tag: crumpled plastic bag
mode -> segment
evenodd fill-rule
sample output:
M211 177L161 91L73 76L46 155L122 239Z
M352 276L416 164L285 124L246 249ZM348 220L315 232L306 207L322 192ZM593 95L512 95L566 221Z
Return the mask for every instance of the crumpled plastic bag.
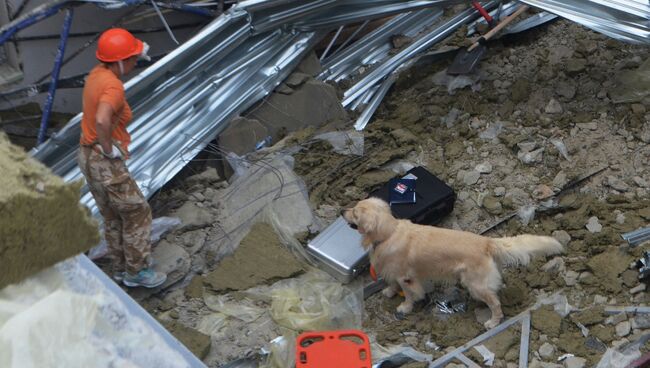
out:
M226 295L215 295L204 293L204 301L207 307L212 310L231 317L237 318L247 323L251 323L259 319L265 312L265 310L261 308L253 306L249 306L239 303L228 302Z
M362 287L352 291L349 286L344 286L326 274L320 271L310 271L301 277L276 283L271 291L272 303L270 312L273 319L280 326L296 331L310 331L348 329L360 329L362 324L363 300Z
M344 155L350 155L363 156L364 150L364 133L354 130L350 130L348 131L337 131L329 132L317 135L313 138L327 141L332 145L335 152Z
M633 347L622 352L618 351L619 350L609 348L601 358L601 359L595 368L624 368L629 366L633 362L640 357L641 357L641 353L638 345Z

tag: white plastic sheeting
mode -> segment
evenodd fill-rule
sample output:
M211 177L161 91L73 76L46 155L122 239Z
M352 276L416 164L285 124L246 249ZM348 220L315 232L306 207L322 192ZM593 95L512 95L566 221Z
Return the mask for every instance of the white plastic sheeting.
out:
M41 368L54 367L79 368L94 367L99 368L138 367L177 368L193 366L179 352L169 345L150 325L126 307L114 294L107 290L101 281L82 267L78 257L63 262L21 282L0 290L0 368Z

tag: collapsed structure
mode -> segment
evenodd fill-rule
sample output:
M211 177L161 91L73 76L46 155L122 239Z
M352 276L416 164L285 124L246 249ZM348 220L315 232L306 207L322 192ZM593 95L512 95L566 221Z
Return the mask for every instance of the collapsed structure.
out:
M442 17L441 7L463 2L450 1L384 2L370 6L364 1L333 2L329 1L304 2L244 1L217 19L192 39L127 83L127 96L134 109L132 161L128 164L145 196L150 197L175 175L222 131L233 117L243 113L281 84L296 66L323 37L338 27L338 35L345 24L364 21L359 28L367 26L368 20L394 14L400 14L357 41L352 35L335 49L336 37L327 45L321 73L315 73L318 79L326 81L356 80L343 93L343 106L361 113L354 127L364 129L401 71L436 58L435 54L422 54L463 26L478 20L479 16L474 10L464 10L430 29L431 24ZM649 43L647 22L650 12L648 5L635 1L606 5L593 1L569 2L523 1L588 26L597 31L621 40ZM74 160L79 132L78 116L52 139L31 153L67 181L74 181L80 176ZM415 38L414 42L393 54L392 37L397 34ZM83 192L82 201L96 215L90 194ZM127 305L134 303L118 289L117 293ZM289 88L303 85L304 81L284 82ZM498 11L497 2L483 4L489 10ZM83 267L95 267L87 262L82 262ZM267 125L265 133L275 133ZM275 138L281 134L268 134Z

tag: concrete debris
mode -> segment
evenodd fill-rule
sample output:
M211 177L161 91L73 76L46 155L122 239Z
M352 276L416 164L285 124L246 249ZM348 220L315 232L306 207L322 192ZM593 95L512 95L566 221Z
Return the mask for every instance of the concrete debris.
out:
M194 202L187 202L175 211L173 215L182 221L180 228L186 231L204 228L212 225L214 221L214 216L209 210L200 207Z
M618 323L615 328L617 336L622 337L624 337L630 334L631 330L631 323L628 321L625 321Z
M232 255L222 260L215 270L205 276L205 284L215 291L244 290L263 283L267 283L294 276L302 272L303 268L299 261L282 245L274 230L269 224L257 223L251 229L248 235L243 239L238 247Z
M602 226L599 222L598 218L594 216L590 217L586 225L585 226L589 232L594 233L598 233L602 231Z
M557 230L552 233L553 237L557 240L564 246L566 247L571 240L571 237L568 232L567 232L563 230Z
M224 131L218 136L218 144L225 152L232 152L241 155L254 151L257 144L269 135L269 129L258 120L239 117L232 120Z
M555 257L549 261L545 264L543 265L541 269L545 272L554 273L560 273L565 271L565 264L564 260L560 257Z
M548 360L554 356L556 349L554 346L547 342L544 342L538 351L541 357Z
M496 187L494 190L494 194L496 197L500 197L504 196L506 192L506 188L504 187Z
M632 294L636 294L646 290L646 284L644 283L642 283L631 289L630 288L630 293Z
M347 120L347 114L340 102L336 90L331 85L309 78L289 95L273 93L259 105L251 109L246 117L255 119L265 126L274 143L279 140L288 133L312 126L319 127L330 122Z
M477 183L480 177L480 173L479 171L471 170L473 171L466 172L463 178L463 182L467 185L473 185Z
M579 275L577 272L570 270L571 271L567 271L565 275L563 276L566 286L573 286L577 284L578 279Z
M629 185L622 180L614 176L608 176L607 179L607 185L616 190L620 192L626 192L630 189Z
M560 114L564 111L560 102L554 99L551 99L545 108L545 112L548 114Z
M586 366L587 362L588 361L584 358L577 357L573 356L568 358L564 360L564 367L567 368L582 368Z
M530 165L542 162L544 149L543 147L536 150L527 152L523 150L519 152L517 156L521 162L525 164Z
M474 170L477 171L482 174L486 174L491 173L493 168L491 164L488 162L484 163L482 163L477 165Z
M18 282L63 260L85 251L99 243L99 235L96 223L79 203L79 195L82 182L67 184L39 162L30 157L20 148L11 144L4 133L0 131L0 209L0 285L0 289L10 284Z
M537 260L528 267L507 267L502 270L504 287L499 293L505 316L514 316L535 304L536 295L548 295L545 303L531 313L531 367L596 366L606 350L632 340L650 326L643 315L604 315L605 306L647 304L646 294L639 289L638 271L628 266L641 255L635 250L621 246L620 234L645 226L650 215L646 189L650 174L639 158L649 154L641 140L650 140L650 123L646 123L650 100L642 99L616 107L610 100L616 66L633 55L647 56L647 50L634 46L608 43L584 28L560 21L550 25L534 44L509 41L508 47L495 48L490 63L481 64L480 77L448 78L440 72L443 64L404 70L360 137L364 140L363 155L352 155L314 137L326 132L338 134L349 126L334 85L323 85L308 76L315 73L299 70L265 101L245 115L261 133L272 136L272 146L283 136L281 144L248 155L241 165L253 173L261 156L283 149L295 153L271 164L282 168L283 183L269 170L268 177L253 177L250 186L235 182L222 191L218 181L183 193L193 210L206 209L213 221L202 221L204 228L176 229L164 238L190 254L192 266L185 277L167 290L167 295L154 295L142 303L155 313L177 317L176 321L210 335L214 342L206 361L211 368L223 365L225 361L268 346L268 342L279 335L265 311L270 299L258 290L270 281L291 276L279 260L269 267L238 260L227 266L226 254L247 249L236 229L263 208L250 198L267 198L278 214L302 225L289 236L278 233L282 242L277 249L272 235L259 236L250 258L273 259L290 241L296 253L317 228L335 219L339 210L368 195L377 185L403 172L410 165L422 165L457 188L456 210L439 226L478 233L512 213L522 213L521 219L503 220L489 236L509 236L525 233L552 235L565 246L565 253L557 257ZM430 352L435 358L481 334L490 311L463 291L468 313L447 314L444 321L432 317L431 308L423 305L403 320L395 320L392 312L399 299L389 300L377 294L366 299L364 326L384 346L411 343L416 350ZM519 337L515 328L483 343L495 355L494 367L517 367ZM558 194L569 183L602 165L611 169ZM224 297L236 310L206 310L203 301ZM258 319L251 324L231 315L244 315L243 304ZM284 197L288 193L299 193L305 208ZM248 151L258 137L243 131ZM455 46L466 38L453 36L443 46ZM466 354L477 363L483 360L479 352L471 351ZM555 358L568 353L576 355L559 363ZM220 212L238 214L234 220L222 217ZM302 221L314 211L319 221ZM319 64L312 53L304 63ZM281 185L287 192L272 200ZM556 194L558 201L539 204ZM487 93L476 93L471 89L480 87ZM267 270L269 277L256 277Z
M634 176L633 179L636 185L642 188L649 188L650 186L650 184L643 178L638 176Z
M605 320L605 323L611 325L616 325L624 321L627 321L628 317L626 313L622 312L623 313L618 313L613 315L609 317Z

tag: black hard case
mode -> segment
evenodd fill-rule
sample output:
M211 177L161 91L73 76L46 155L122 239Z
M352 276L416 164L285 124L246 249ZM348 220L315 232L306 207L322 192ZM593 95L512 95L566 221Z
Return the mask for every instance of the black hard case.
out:
M419 224L431 225L439 222L447 215L452 212L456 196L453 189L422 167L415 167L400 177L405 177L410 174L417 177L415 190L416 194L416 203L402 204L392 204L391 209L393 214L396 218L407 219ZM370 196L380 198L388 202L392 188L386 184L379 189L371 193Z

